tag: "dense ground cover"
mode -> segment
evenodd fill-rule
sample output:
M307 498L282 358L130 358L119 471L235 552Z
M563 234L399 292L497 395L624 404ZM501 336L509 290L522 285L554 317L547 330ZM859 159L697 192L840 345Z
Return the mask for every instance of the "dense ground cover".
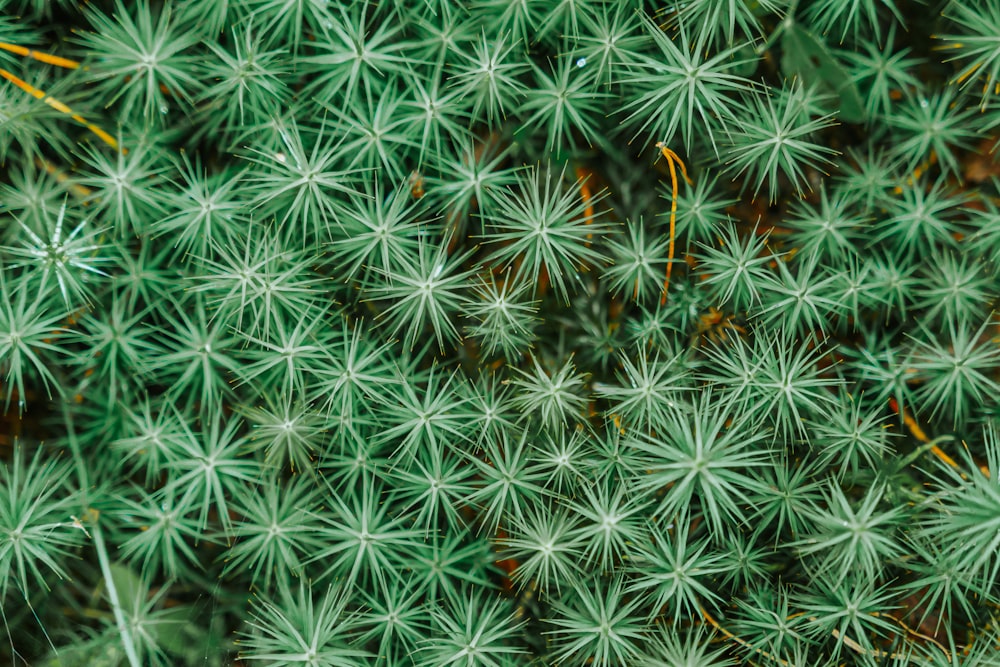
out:
M994 3L891 0L692 0L684 3L604 0L86 2L0 0L0 377L6 412L0 445L0 575L4 663L40 665L997 665L1000 582L1000 350L994 310L1000 273L1000 216L994 147L1000 120L1000 12Z

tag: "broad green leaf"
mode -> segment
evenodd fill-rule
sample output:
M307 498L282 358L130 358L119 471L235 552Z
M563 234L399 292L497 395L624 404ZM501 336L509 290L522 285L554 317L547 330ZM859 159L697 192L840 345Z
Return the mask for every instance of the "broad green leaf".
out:
M815 85L819 90L836 98L839 110L836 115L839 120L851 123L860 123L865 121L866 117L864 102L857 87L850 79L846 71L834 57L824 42L808 30L790 22L785 22L782 38L782 47L781 70L787 78L798 77L807 87Z

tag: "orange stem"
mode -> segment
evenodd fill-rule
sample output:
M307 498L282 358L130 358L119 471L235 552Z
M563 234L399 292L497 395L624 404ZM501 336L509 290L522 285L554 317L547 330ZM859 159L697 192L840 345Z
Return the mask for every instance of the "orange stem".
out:
M118 143L111 135L74 112L71 108L51 96L47 96L45 92L29 84L7 70L0 68L0 76L9 81L25 92L60 112L68 115L75 121L81 124L114 149L118 150Z
M69 69L76 69L80 67L80 63L73 60L37 51L21 46L0 42L0 49L8 51L24 57L29 57L44 63L53 65Z
M672 188L672 198L671 203L668 260L660 305L665 305L670 281L675 250L676 210L677 212L678 183L676 169L678 164L686 182L690 185L692 182L687 173L685 164L674 151L667 147L664 142L657 142L656 147L660 149L661 154L666 158L670 175Z

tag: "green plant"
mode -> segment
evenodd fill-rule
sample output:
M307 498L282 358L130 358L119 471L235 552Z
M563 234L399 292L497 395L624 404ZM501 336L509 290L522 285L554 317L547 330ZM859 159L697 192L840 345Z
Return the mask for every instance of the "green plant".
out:
M529 282L517 282L512 279L508 268L500 284L492 273L479 284L475 286L474 295L464 306L464 314L476 323L464 327L469 336L481 342L482 353L489 358L499 355L513 359L530 347L535 337L534 330L538 321L538 301L529 301L529 292L533 291Z
M83 306L91 297L87 286L88 274L104 274L99 266L110 259L95 256L107 248L95 242L100 230L89 231L80 236L87 222L82 221L70 230L63 230L67 206L64 202L51 230L47 221L40 235L20 221L25 238L21 248L5 247L6 254L22 260L10 268L26 267L26 278L31 278L40 296L50 288L50 279L56 283L67 309Z
M340 203L333 193L348 195L355 193L352 186L353 172L344 165L339 169L341 156L338 152L342 139L335 140L333 130L323 125L314 136L306 136L295 119L287 126L280 120L276 120L278 127L275 145L253 150L247 158L253 165L246 178L255 186L257 193L252 203L254 214L265 219L274 218L281 226L297 233L293 238L300 238L302 242L325 238L338 215Z
M768 183L768 200L774 202L779 195L779 176L785 176L800 195L809 189L805 177L806 169L820 169L833 164L831 158L837 151L814 141L815 134L832 125L835 118L830 114L816 118L810 118L809 102L811 93L800 83L794 83L771 94L744 95L745 104L737 105L744 111L731 121L737 129L732 133L727 154L727 168L738 176L746 175L755 197Z
M639 644L642 638L645 623L638 614L639 598L628 599L624 594L622 578L610 580L593 578L576 584L569 602L555 608L560 615L548 621L557 629L548 631L557 637L556 660L563 663L571 658L585 660L601 666L620 664L640 657Z
M957 31L940 35L939 39L943 40L942 48L952 53L946 61L965 61L962 69L952 81L964 87L974 82L981 82L982 98L980 109L984 108L994 94L994 89L1000 77L1000 42L997 38L994 28L1000 25L1000 10L995 6L980 2L968 4L956 2L948 2L943 13L951 23L950 27Z
M616 296L623 294L639 303L649 300L650 295L658 294L662 287L662 280L667 262L668 241L665 237L655 241L651 239L642 220L626 222L627 239L614 239L608 244L611 254L612 264L603 271L603 276L608 282L609 291Z
M585 386L585 379L582 375L574 373L574 366L570 358L559 369L552 372L547 371L535 356L533 360L533 368L528 371L519 371L518 377L513 378L509 381L518 391L513 400L514 407L519 409L524 419L532 419L552 432L567 425L573 417L581 411L586 401L586 397L582 393Z
M862 576L874 580L880 573L881 564L902 555L902 547L892 533L903 523L904 516L901 507L884 512L877 511L884 494L884 486L873 486L857 508L852 507L842 490L836 485L831 485L819 509L811 512L806 520L812 525L810 533L791 545L804 554L823 554L816 564L817 571L831 574L835 580L841 580L849 574Z
M497 246L491 254L490 261L505 268L518 262L512 276L515 281L525 280L527 275L537 277L545 273L557 294L567 301L571 290L576 293L580 288L580 274L591 265L600 265L606 258L587 240L610 232L609 225L594 220L595 216L590 210L600 196L587 201L578 198L579 180L571 189L564 186L565 170L557 174L550 168L537 167L516 175L516 189L511 188L508 196L498 197L493 210L486 215L487 231L484 238Z
M700 120L700 127L705 128L715 148L715 137L718 132L728 133L738 122L732 103L732 94L752 90L752 82L734 73L744 64L737 56L739 50L736 46L706 58L708 35L699 32L692 45L685 22L679 27L679 38L676 42L648 17L642 24L657 49L652 57L638 58L631 68L633 72L621 83L634 91L631 96L634 100L625 106L625 111L632 111L624 121L637 129L633 138L648 133L670 145L678 128L686 151L689 155L694 145L695 119Z
M655 608L669 608L670 617L676 619L697 614L703 605L717 606L720 600L707 584L711 577L723 570L721 553L711 549L709 540L703 538L691 540L686 526L688 522L685 514L675 514L679 525L651 526L648 535L648 541L639 548L633 566L648 570L649 575L633 581L632 588L637 591L642 591L649 595ZM665 532L671 528L675 528L672 534Z
M325 591L314 592L312 588L302 583L295 592L283 588L278 599L256 598L254 606L253 618L241 642L243 659L266 661L271 664L286 666L300 664L362 666L373 656L366 651L351 648L350 642L353 626L357 624L356 615L348 609L349 598L345 589L328 586Z
M876 41L881 41L881 33L886 15L892 15L891 29L904 20L902 14L895 0L822 0L819 2L809 3L804 16L818 32L827 33L839 26L843 28L839 35L833 35L839 38L839 42L843 43L849 31L857 41L861 30L873 31Z
M18 448L9 466L0 469L0 489L3 499L0 509L0 530L4 531L0 544L0 561L6 574L0 582L0 599L14 606L15 596L29 604L33 591L49 588L46 570L62 580L68 576L65 562L72 550L84 537L83 530L74 525L71 513L78 500L66 484L52 484L53 480L66 479L69 472L67 463L45 458L41 452L34 455L29 462L26 453Z
M821 268L819 257L814 253L804 253L789 261L777 262L778 275L770 280L763 291L763 302L760 314L762 327L773 330L786 314L793 313L790 321L796 324L798 337L806 338L813 332L825 333L826 323L835 321L841 317L847 304L835 298L837 285L844 279L842 273Z
M557 153L577 132L590 146L596 138L597 128L596 117L600 111L605 94L594 91L595 86L592 77L593 70L580 66L569 58L562 58L552 69L552 74L532 63L533 84L531 96L524 100L518 110L519 115L526 116L525 127L535 127L545 120L546 150L551 153Z
M748 473L755 467L766 466L768 453L764 443L768 432L757 424L755 416L741 410L734 411L724 400L712 401L712 391L702 393L692 411L673 411L655 425L656 436L648 436L634 445L646 454L646 466L650 471L649 475L636 481L636 491L652 492L660 488L669 488L656 505L656 515L673 516L698 503L711 532L715 534L730 522L743 523L746 519L743 508L745 504L752 504L747 496L759 490L759 485Z
M862 637L861 646L863 651L869 651L874 647L873 639L893 636L901 631L898 626L890 621L886 612L892 609L892 596L886 586L875 586L875 580L864 574L855 574L839 580L828 574L815 575L813 585L799 593L795 604L806 613L807 620L802 624L802 633L808 637L825 636L836 630L837 641L831 650L832 656L840 656L845 652L845 637Z
M500 665L506 662L505 658L518 655L524 651L506 642L517 632L519 624L497 599L487 603L467 593L447 597L448 606L432 612L434 636L418 647L418 655L425 664L445 666L454 664L475 665Z
M996 311L1000 270L1000 185L992 147L998 140L996 10L983 0L670 1L604 0L322 2L318 0L92 0L87 3L0 2L0 244L0 593L4 631L0 660L19 665L468 665L830 665L983 665L995 663L1000 576L996 532L1000 352Z
M145 139L138 139L127 154L119 150L110 155L101 147L83 145L81 159L85 165L74 179L94 196L93 214L113 226L118 237L130 232L142 236L147 230L145 225L159 218L163 210L163 204L156 194L163 181L164 174L169 167L165 160L161 147Z
M969 121L976 111L956 105L956 99L960 93L951 87L929 93L918 89L914 94L907 96L904 104L894 109L887 122L897 140L891 148L903 171L912 172L932 155L936 156L944 175L956 176L959 169L957 151L972 149L972 143L978 136L978 132L970 127Z
M942 413L951 414L954 427L964 421L972 410L984 405L987 396L1000 389L1000 385L993 379L995 369L1000 363L1000 352L990 339L982 340L992 321L989 317L975 332L966 320L950 321L947 342L935 336L930 340L916 339L911 361L922 384L917 391L916 402L930 410L930 415L933 419Z
M193 105L193 97L199 92L200 84L192 69L193 57L188 51L198 42L200 36L193 25L178 23L171 3L155 4L142 0L134 5L131 13L120 0L116 0L113 16L108 16L95 7L87 11L87 18L95 30L81 33L78 39L80 51L95 63L88 71L86 79L95 85L105 107L120 101L123 119L139 119L142 126L161 126L165 118L178 102L189 110Z
M897 47L897 23L889 27L886 38L883 43L861 41L859 45L863 50L855 51L845 51L841 54L851 65L851 71L854 82L867 89L866 110L868 118L872 120L892 113L894 105L892 97L894 91L915 90L920 87L919 81L913 74L914 70L923 63L922 59L915 57L908 57L913 49Z
M210 41L206 43L213 57L203 65L203 75L210 85L206 85L195 100L205 139L218 142L224 146L235 147L237 138L242 134L244 124L253 117L278 116L283 104L291 100L291 92L283 78L289 74L281 49L266 50L264 38L268 31L254 25L251 18L244 24L232 27L232 42L225 45ZM210 28L207 34L217 34L221 31Z
M62 389L42 355L60 353L61 349L56 343L57 338L72 333L59 326L66 314L64 307L54 309L44 301L52 296L50 289L41 291L29 300L29 284L22 278L14 285L10 285L10 277L0 278L0 294L4 303L0 310L0 356L4 357L6 372L5 379L4 404L5 410L9 409L11 401L16 396L19 412L23 411L26 404L26 378L33 374L40 378L47 394L51 396L51 390L54 385L58 391Z

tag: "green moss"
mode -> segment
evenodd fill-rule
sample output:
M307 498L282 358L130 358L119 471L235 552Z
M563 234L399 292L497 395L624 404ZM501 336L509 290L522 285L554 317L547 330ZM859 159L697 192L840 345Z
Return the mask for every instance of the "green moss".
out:
M402 1L237 0L48 2L0 0L0 40L81 62L75 69L36 53L0 52L0 394L0 605L9 641L0 642L0 662L47 665L622 665L994 665L1000 592L997 294L1000 290L1000 181L990 148L997 143L1000 16L991 1L885 0L691 0L657 5L640 0ZM693 183L672 175L657 143L677 152Z

